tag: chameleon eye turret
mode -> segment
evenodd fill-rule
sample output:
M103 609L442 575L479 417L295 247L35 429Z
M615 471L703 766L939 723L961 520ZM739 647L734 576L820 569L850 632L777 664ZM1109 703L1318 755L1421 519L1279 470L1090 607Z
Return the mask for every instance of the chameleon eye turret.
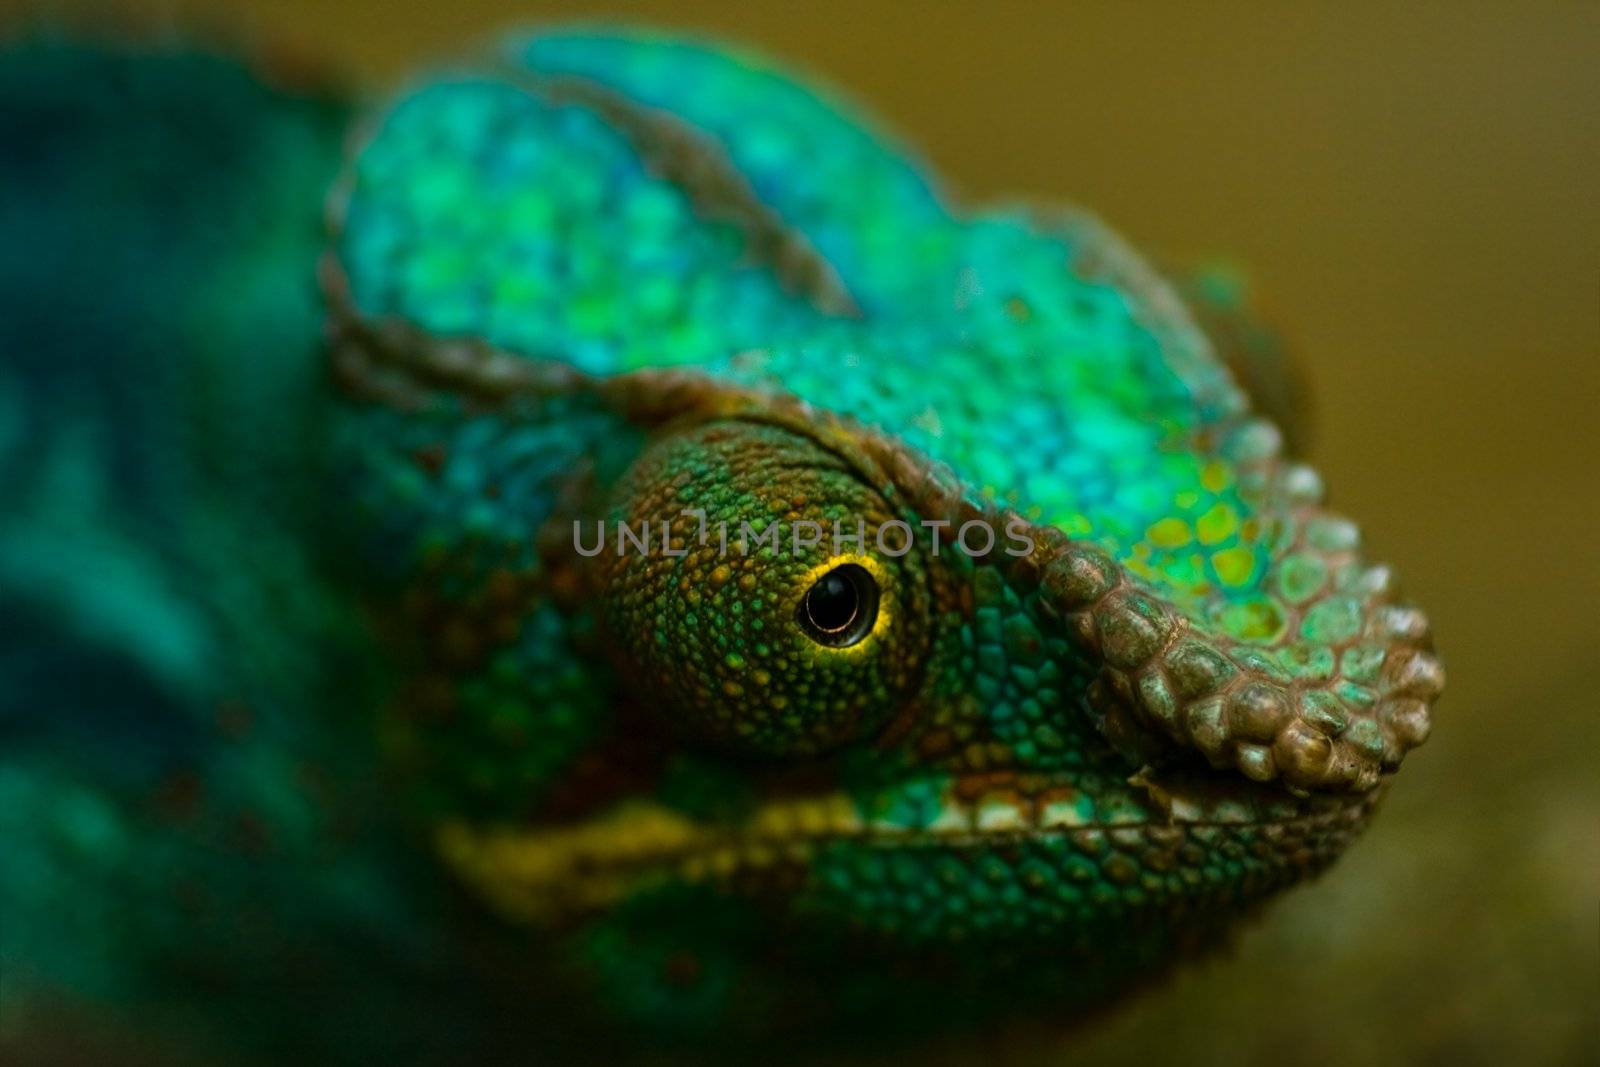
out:
M809 756L873 735L892 716L917 680L931 625L925 561L912 552L895 558L876 552L877 529L893 518L886 502L845 461L806 436L772 425L732 420L711 422L670 435L646 450L618 486L605 526L603 630L639 703L675 728L718 749L772 756Z

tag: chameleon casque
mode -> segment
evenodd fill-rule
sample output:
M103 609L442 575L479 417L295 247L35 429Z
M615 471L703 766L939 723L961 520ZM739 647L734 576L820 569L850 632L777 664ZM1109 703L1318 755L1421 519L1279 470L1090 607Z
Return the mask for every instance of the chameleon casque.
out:
M911 1041L1000 1019L1072 1019L1212 946L1274 893L1325 868L1363 828L1406 751L1424 741L1442 676L1425 624L1251 403L1177 290L1086 214L960 209L890 140L757 57L652 36L553 31L509 39L372 107L199 52L29 38L0 50L0 472L1 1033L17 1040L67 1010L239 1058L302 1053L317 1059L509 1057L563 1041L794 1049Z

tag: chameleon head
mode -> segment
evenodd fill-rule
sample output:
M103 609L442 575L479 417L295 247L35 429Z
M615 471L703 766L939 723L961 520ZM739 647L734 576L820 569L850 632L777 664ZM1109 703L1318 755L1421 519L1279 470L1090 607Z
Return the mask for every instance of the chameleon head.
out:
M323 281L333 311L333 369L352 400L342 450L376 560L419 668L387 735L423 787L440 856L502 915L537 930L604 1005L666 1028L767 1033L844 1022L925 1034L930 1023L1091 1005L1211 943L1273 892L1322 869L1360 829L1405 753L1424 739L1442 679L1423 616L1399 600L1389 571L1364 560L1354 525L1325 510L1317 477L1285 455L1169 286L1091 218L957 212L891 147L796 84L737 57L671 42L563 35L504 46L486 72L423 85L380 116L334 192Z

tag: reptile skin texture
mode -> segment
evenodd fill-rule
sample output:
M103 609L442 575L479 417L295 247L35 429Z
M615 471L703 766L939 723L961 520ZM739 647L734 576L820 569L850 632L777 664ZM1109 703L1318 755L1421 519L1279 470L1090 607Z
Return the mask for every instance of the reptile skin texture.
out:
M1170 282L1083 211L968 208L855 111L754 55L659 38L551 32L512 38L370 106L198 53L25 41L0 52L0 465L7 497L0 523L0 1039L73 1011L223 1061L459 1062L636 1050L880 1051L1011 1022L1069 1024L1218 945L1273 895L1323 870L1363 830L1407 752L1424 741L1443 679L1426 624L1282 441L1270 341L1224 301Z

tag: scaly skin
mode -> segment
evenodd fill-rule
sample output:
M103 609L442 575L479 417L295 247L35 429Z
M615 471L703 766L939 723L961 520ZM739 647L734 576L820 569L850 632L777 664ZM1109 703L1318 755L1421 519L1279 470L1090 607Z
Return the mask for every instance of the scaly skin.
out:
M271 749L304 729L352 767L382 757L374 830L346 858L398 924L451 980L438 1025L480 1029L530 984L600 1031L702 1041L900 1041L999 1018L1078 1016L1221 938L1271 894L1323 869L1363 827L1405 752L1423 741L1442 678L1421 614L1397 601L1388 570L1363 561L1353 525L1323 509L1316 475L1288 459L1168 284L1086 215L959 211L886 139L755 59L661 40L551 34L502 44L479 65L419 84L361 124L328 201L320 269L331 385L306 402L326 434L299 441L284 483L328 486L285 542L313 548L333 617L358 599L379 625L327 622L374 681L369 690L320 665L321 696L270 701L288 723L261 743ZM861 631L833 637L805 621L813 585L852 564ZM407 1004L405 967L385 964L373 1004ZM276 642L302 652L327 638L306 621L278 628ZM419 861L431 859L484 906L450 900ZM782 541L739 551L738 532L776 521ZM220 486L213 494L240 517L243 494ZM805 544L789 532L810 521L825 534ZM620 526L654 535L618 549Z

